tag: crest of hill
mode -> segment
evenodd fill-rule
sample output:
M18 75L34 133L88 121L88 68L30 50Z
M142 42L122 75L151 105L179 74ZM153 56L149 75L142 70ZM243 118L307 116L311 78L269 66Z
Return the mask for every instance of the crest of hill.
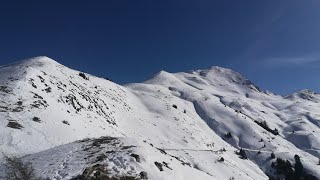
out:
M0 81L13 80L17 80L22 79L29 74L31 74L35 71L39 71L39 70L43 71L47 70L51 71L56 69L57 65L61 67L64 66L60 64L54 60L48 57L44 56L39 56L33 58L27 59L13 63L6 65L4 65L0 66Z
M176 73L162 71L146 82L122 86L103 79L68 68L46 57L37 57L0 67L1 80L0 93L0 148L6 153L20 155L33 154L30 159L39 167L39 174L43 173L52 179L69 179L80 172L78 161L87 158L93 153L96 160L98 146L78 152L78 148L85 144L71 143L86 138L94 138L105 136L121 138L125 142L129 137L133 139L125 147L118 143L120 149L135 148L141 159L141 163L131 163L134 173L147 172L151 179L163 179L163 173L167 173L166 179L193 179L188 173L195 176L202 175L201 179L228 179L232 176L242 179L267 179L266 173L275 171L270 164L276 160L269 157L272 152L276 156L294 163L293 156L299 155L307 172L311 172L320 177L316 163L320 154L319 123L319 104L303 99L299 100L300 103L269 93L263 93L250 81L238 73L229 69L214 66L208 69ZM118 168L132 170L128 164L123 165L116 159L127 159L131 161L129 156L110 151L118 146L108 143L101 153L110 155L110 161L102 158L102 162L115 162L115 174L119 174ZM236 152L241 149L247 153L247 160L238 157ZM49 150L40 156L34 154L43 150ZM84 161L83 169L92 165ZM299 94L314 94L306 91ZM157 165L163 167L164 171L159 170ZM40 162L38 157L45 159Z
M170 73L162 70L151 78L143 83L146 84L151 84L169 86L179 86L183 87L187 85L187 86L191 86L197 89L211 88L226 89L233 91L233 89L239 89L239 91L247 91L247 88L260 93L260 89L256 85L246 78L239 73L230 69L216 66L212 66L211 68L202 70L193 70L186 72Z
M302 100L306 100L310 101L315 102L315 103L320 102L320 98L319 94L311 90L307 89L302 89L287 96L284 98L294 101Z

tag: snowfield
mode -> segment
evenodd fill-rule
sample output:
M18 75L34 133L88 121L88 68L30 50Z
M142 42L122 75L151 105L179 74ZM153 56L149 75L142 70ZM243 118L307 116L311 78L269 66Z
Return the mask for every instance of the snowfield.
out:
M38 175L47 180L74 179L92 176L98 171L104 175L118 179L124 177L140 179L171 180L242 179L259 180L268 179L268 175L275 175L275 170L270 164L276 160L271 157L271 153L294 164L294 155L299 155L306 172L320 178L320 167L318 163L320 155L320 94L307 90L303 90L284 97L266 91L262 91L250 81L232 70L219 67L213 67L209 69L177 73L160 72L151 79L141 83L134 83L121 86L108 80L70 69L47 57L36 57L0 67L0 152L0 160L4 154L22 157L23 161L32 163ZM235 153L241 149L245 151L248 159L244 159ZM0 164L0 179L4 177L5 171L4 166Z

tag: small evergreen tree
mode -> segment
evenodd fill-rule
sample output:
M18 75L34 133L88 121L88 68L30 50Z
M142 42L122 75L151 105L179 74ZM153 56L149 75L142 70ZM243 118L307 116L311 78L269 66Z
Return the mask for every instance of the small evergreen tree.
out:
M277 128L276 128L272 131L270 132L273 133L275 135L279 135L279 132Z
M287 160L284 160L278 157L276 160L276 163L273 165L276 170L278 174L282 174L286 175L286 177L291 175L292 173L293 175L293 171L291 163Z
M294 173L296 178L300 179L301 178L303 173L303 169L304 169L299 156L297 155L294 156L295 161L294 170L295 168L295 173Z
M241 148L239 152L236 153L243 159L247 159L247 156L245 150L244 150Z
M272 168L276 169L277 174L285 177L285 180L317 180L317 176L316 178L313 174L311 174L304 170L304 168L298 155L295 155L294 157L295 163L293 167L290 162L288 160L284 160L278 157L276 161L274 162L272 162L271 167L274 167ZM274 178L279 179L279 178L274 177Z
M274 152L272 152L270 157L273 159L275 158L275 156Z
M222 156L219 160L219 162L224 162L224 158Z
M261 154L261 153L260 149L257 153L257 155Z
M229 132L225 134L225 137L228 138L232 138L232 136L231 132Z
M28 163L24 163L20 158L14 156L10 157L9 156L5 156L4 158L5 162L4 167L5 165L5 175L7 180L39 180L42 178L37 177L35 173L35 171L31 163L27 162Z

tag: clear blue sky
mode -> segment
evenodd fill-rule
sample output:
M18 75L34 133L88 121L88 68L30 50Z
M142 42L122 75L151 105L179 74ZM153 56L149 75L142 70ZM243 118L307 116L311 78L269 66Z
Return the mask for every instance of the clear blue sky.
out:
M67 66L93 74L106 76L118 83L139 82L144 80L161 70L172 72L186 71L192 69L203 69L215 65L230 68L239 72L254 82L263 89L267 89L280 94L286 94L304 88L308 88L319 92L320 62L320 1L316 0L213 0L101 0L28 1L9 0L0 2L0 65L31 57L42 55L50 57Z

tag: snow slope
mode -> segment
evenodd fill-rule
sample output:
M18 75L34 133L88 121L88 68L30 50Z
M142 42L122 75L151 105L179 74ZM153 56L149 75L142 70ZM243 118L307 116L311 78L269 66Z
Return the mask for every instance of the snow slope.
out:
M146 172L149 179L228 179L232 177L239 179L268 179L266 173L273 174L270 155L273 151L276 156L293 161L295 153L301 157L304 167L316 176L320 178L319 166L315 165L320 155L320 118L318 113L320 94L304 90L285 97L261 91L250 81L232 70L219 67L182 73L170 73L162 71L146 82L129 84L122 86L101 78L86 74L68 68L47 57L37 57L12 64L0 67L0 148L4 153L21 156L26 155L23 160L33 162L38 174L47 179L70 179L82 173L85 169L98 164L106 165L110 176L118 177L128 175L139 178L141 172ZM113 140L88 150L87 146L96 140L78 141L87 138L97 138L103 136L112 137ZM267 131L256 123L265 121L271 129L277 128L279 135L275 135ZM241 148L245 149L249 158L245 160L238 157L234 152ZM142 162L138 162L131 157L132 153L140 155ZM94 161L101 154L105 155L102 161ZM4 174L3 166L0 166L0 174ZM229 131L233 138L225 137ZM159 170L158 166L164 166L163 171ZM224 161L220 162L222 156Z

